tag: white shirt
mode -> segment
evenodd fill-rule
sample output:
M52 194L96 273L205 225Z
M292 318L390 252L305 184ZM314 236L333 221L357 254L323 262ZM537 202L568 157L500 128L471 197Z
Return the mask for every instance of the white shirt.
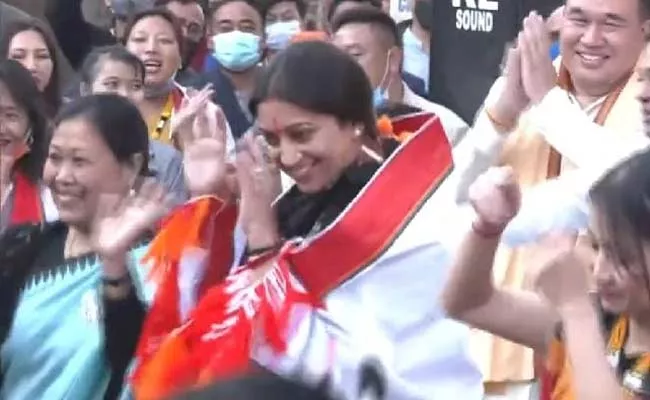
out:
M428 50L424 48L422 41L416 37L412 31L411 27L408 27L404 32L402 36L404 57L402 66L405 71L423 80L426 88L428 88L429 82L429 74L430 64Z
M646 149L650 143L650 139L643 133L641 121L638 130L631 135L616 135L606 127L597 124L593 121L594 113L599 108L600 104L584 109L563 89L556 87L545 96L540 103L532 107L528 112L532 113L536 127L550 145L556 149L562 156L578 168L525 190L520 212L509 225L502 238L507 246L517 246L536 241L546 234L567 229L574 231L586 227L588 219L588 192L592 185L608 170L637 152ZM495 83L485 103L490 105L496 98L503 83L500 77ZM491 131L496 133L495 128L487 118L479 116L480 124L474 128L486 132Z
M429 101L424 98L417 95L402 81L403 93L402 103L422 110L436 114L440 118L448 138L452 146L456 146L465 136L469 128L467 124L455 113L449 109L441 105Z

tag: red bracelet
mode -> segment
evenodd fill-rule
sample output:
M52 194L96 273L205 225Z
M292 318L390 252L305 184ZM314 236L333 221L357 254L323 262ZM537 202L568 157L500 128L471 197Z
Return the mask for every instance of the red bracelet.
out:
M493 225L481 220L477 220L472 223L472 232L481 237L487 239L493 239L499 237L503 232L506 226L501 226Z

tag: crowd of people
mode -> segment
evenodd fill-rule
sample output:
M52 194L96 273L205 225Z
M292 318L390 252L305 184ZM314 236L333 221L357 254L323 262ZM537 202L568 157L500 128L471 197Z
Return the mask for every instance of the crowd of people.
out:
M517 3L517 26L498 25L510 44L496 43L505 53L475 54L500 72L476 108L474 95L449 86L469 65L440 70L458 55L458 42L442 43L436 34L442 12L429 0L413 0L413 20L397 21L389 3L372 0L332 0L316 24L303 0L106 0L113 22L108 30L85 21L80 1L54 2L41 19L23 15L0 22L0 399L390 399L498 399L495 383L506 383L500 398L535 400L650 400L650 0L571 0L543 9ZM461 31L479 17L483 30L504 20L495 15L502 1L451 2ZM464 83L482 87L479 77L466 75ZM64 61L75 71L64 78Z

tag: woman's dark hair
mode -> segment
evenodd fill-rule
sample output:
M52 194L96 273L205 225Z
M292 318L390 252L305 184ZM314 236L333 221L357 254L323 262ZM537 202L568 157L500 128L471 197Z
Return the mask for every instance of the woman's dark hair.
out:
M411 114L418 113L422 112L422 110L416 107L411 106L404 103L398 102L389 102L376 109L376 114L380 116L381 115L385 115L390 118L393 118Z
M96 78L101 65L105 61L113 61L120 62L133 68L139 76L144 79L145 73L145 68L141 60L130 52L122 45L110 45L96 48L86 57L82 65L80 72L81 83L88 85L92 85Z
M133 17L128 23L124 32L124 45L126 45L133 29L138 22L144 19L152 17L158 17L164 19L172 26L176 40L178 44L180 54L183 54L184 50L184 37L182 33L182 29L176 17L164 7L157 7L135 14Z
M149 140L147 126L137 108L126 98L113 94L99 94L83 97L63 106L55 120L54 125L56 127L66 120L77 118L83 118L94 126L119 163L131 163L133 155L141 154L143 158L143 163L140 175L144 176L149 175L148 163L149 159Z
M634 155L606 173L592 188L590 192L590 198L594 211L598 213L599 226L605 236L612 247L613 256L617 259L619 265L625 268L629 267L629 260L641 260L646 283L650 295L650 278L643 251L643 243L650 241L650 149Z
M43 96L39 91L30 73L19 63L13 60L2 60L0 64L0 80L7 89L17 106L25 111L28 120L31 138L30 151L16 162L15 169L25 174L27 178L33 182L37 182L41 177L48 144L48 121Z
M216 383L204 388L177 396L173 400L229 400L233 399L242 400L257 400L261 399L268 400L336 400L334 396L330 395L325 387L313 388L276 375L266 371L252 375L248 375Z
M43 91L43 95L46 103L48 115L51 117L55 115L61 104L60 79L59 72L60 63L58 57L58 51L56 46L54 36L49 29L38 20L34 19L22 20L15 21L7 26L3 31L0 40L0 53L4 59L9 56L9 50L11 42L15 36L19 33L27 31L33 31L39 33L43 39L50 54L53 64L53 71L49 82Z
M328 43L317 41L308 41L293 44L276 56L268 67L258 77L253 95L250 102L250 111L256 118L259 104L269 99L282 100L316 113L331 115L341 123L361 123L364 127L364 133L373 139L378 136L375 114L373 109L371 84L361 66L347 54Z

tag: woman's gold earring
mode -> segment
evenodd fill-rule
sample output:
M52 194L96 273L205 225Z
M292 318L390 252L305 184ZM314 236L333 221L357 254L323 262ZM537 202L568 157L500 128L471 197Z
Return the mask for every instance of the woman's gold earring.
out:
M357 127L354 132L355 136L357 137L361 137L362 133L363 133L361 128Z

